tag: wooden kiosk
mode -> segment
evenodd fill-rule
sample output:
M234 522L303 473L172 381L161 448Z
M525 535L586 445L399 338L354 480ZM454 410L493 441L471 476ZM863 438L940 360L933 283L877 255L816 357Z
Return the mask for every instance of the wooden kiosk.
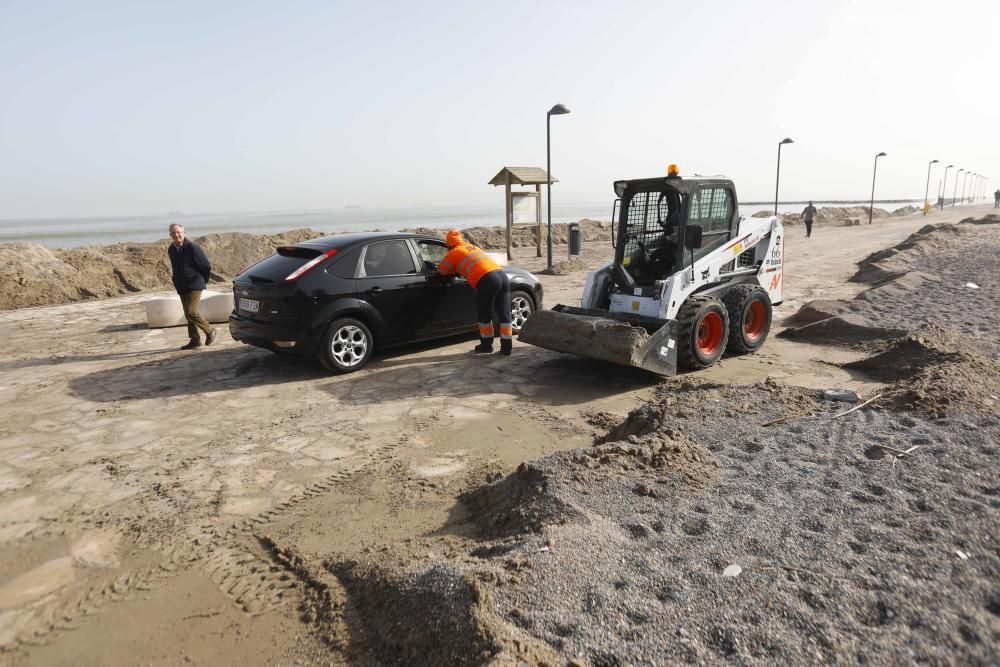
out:
M504 167L488 184L496 186L505 185L506 217L506 250L508 260L512 259L512 231L514 223L515 211L523 211L530 201L534 199L537 251L537 258L542 256L543 227L542 222L542 206L540 185L550 182L545 169L529 167ZM534 190L512 190L512 185L521 186L535 186ZM552 178L551 182L556 183L558 179Z

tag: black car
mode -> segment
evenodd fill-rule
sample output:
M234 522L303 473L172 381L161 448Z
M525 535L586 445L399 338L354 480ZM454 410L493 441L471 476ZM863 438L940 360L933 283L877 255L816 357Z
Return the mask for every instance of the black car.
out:
M234 280L234 310L229 319L231 335L237 341L275 351L306 355L315 354L330 371L341 373L356 371L367 363L374 349L476 331L475 292L462 277L443 277L436 274L437 264L449 250L439 238L405 233L360 233L324 237L277 249L276 253L241 272ZM513 328L517 333L530 313L542 307L542 287L536 277L524 270L506 266L511 285Z

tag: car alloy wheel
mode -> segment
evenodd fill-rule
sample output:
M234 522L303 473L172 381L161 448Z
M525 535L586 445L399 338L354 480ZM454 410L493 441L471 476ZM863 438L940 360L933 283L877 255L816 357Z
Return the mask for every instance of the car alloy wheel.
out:
M331 356L345 367L350 368L362 362L366 355L368 348L367 340L364 334L358 327L349 325L342 327L335 332L331 339Z
M532 298L522 291L513 291L511 301L512 327L515 332L519 332L523 325L534 309Z
M360 369L370 358L374 345L372 334L366 325L360 321L352 318L342 318L331 324L324 336L323 344L320 350L320 361L330 370L337 373L348 373Z

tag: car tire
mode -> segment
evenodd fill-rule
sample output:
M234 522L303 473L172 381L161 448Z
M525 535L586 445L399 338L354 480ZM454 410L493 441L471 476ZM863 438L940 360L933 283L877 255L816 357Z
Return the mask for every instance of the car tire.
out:
M511 290L511 300L512 328L515 335L520 333L520 331L528 317L535 311L535 303L533 298L528 292L519 289Z
M357 371L367 363L372 353L374 346L374 340L370 330L364 323L356 319L344 317L333 321L327 329L322 338L322 346L319 352L319 358L324 367L334 373L343 374Z

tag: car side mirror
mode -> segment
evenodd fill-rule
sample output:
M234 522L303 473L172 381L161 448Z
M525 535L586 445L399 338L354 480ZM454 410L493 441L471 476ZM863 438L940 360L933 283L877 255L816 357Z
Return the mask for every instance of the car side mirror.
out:
M685 235L684 242L685 248L694 250L702 247L703 239L703 228L699 225L688 225L685 229Z

